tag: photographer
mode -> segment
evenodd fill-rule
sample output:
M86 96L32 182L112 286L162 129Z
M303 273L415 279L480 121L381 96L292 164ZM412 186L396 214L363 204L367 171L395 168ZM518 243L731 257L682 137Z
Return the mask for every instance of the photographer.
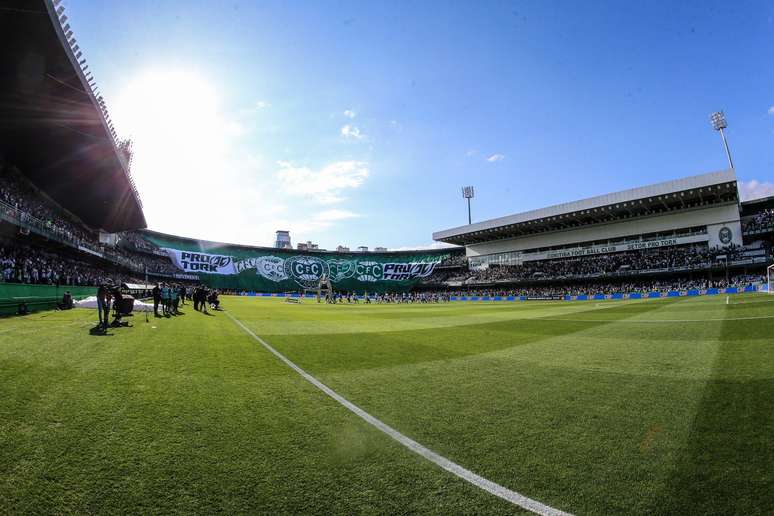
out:
M113 298L114 318L112 325L117 327L122 325L121 322L123 306L123 296L120 290L120 286L114 286L109 291Z
M73 308L73 299L71 293L68 291L66 291L59 306L60 311L61 310L69 310Z
M219 310L220 300L219 302L218 295L218 291L213 289L207 298L207 302L210 304L214 311L215 310Z
M99 320L98 327L107 330L109 323L109 317L111 297L109 282L100 284L98 288L97 293L97 305Z

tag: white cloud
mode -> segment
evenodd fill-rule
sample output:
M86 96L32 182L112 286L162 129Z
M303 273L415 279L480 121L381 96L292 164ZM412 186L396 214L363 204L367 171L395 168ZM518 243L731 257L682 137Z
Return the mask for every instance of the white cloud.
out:
M357 113L353 110L346 109L343 113L344 116L348 118L353 119L357 116Z
M229 120L224 122L223 129L228 136L233 137L239 137L243 136L246 132L245 127L239 122L235 120Z
M143 201L145 214L150 228L167 233L222 242L262 245L271 245L276 229L290 229L294 238L317 240L319 232L358 216L351 212L320 207L324 202L336 202L344 191L360 186L368 175L368 165L358 162L334 162L320 170L300 169L288 162L280 163L280 174L273 159L249 140L249 131L240 121L240 113L224 111L216 84L205 76L184 70L152 69L131 78L118 93L111 113L121 134L134 139L134 154L132 171ZM214 206L212 214L205 217L180 216L179 199L184 199L186 204ZM313 202L299 204L297 196L284 191L286 187L294 194L311 196ZM260 109L259 104L253 104L252 110Z
M502 161L506 157L502 154L497 153L488 157L486 160L491 163L493 162L497 162Z
M290 195L307 197L315 200L322 204L332 204L346 200L342 195L343 190L359 188L369 175L368 163L350 160L331 163L318 171L315 171L308 167L297 167L286 161L278 162L280 169L276 174L284 191Z
M754 179L750 181L739 181L738 184L739 193L742 200L748 200L771 196L774 196L774 183L768 182L760 182Z
M768 114L773 115L774 115L774 106L771 106L768 110Z
M362 140L366 138L366 135L361 132L355 125L346 124L341 128L340 133L344 138L356 140Z
M476 149L470 149L465 153L467 157L472 157L478 154L478 150Z
M321 222L330 222L349 219L356 218L360 217L360 215L351 211L347 210L331 209L320 212L316 214L315 219Z
M314 233L328 229L338 222L355 218L359 218L362 215L346 210L331 209L315 213L303 219L290 220L283 222L282 228L290 230L291 234L296 240L301 241L308 239L314 240Z
M271 107L271 104L269 102L261 100L260 100L255 103L255 107L258 109L262 109L266 108Z

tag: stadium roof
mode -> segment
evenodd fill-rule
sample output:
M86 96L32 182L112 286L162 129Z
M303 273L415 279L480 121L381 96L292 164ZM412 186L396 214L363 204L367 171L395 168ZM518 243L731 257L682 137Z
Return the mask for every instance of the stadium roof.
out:
M741 216L747 216L754 215L764 210L769 210L774 209L774 196L769 196L767 197L759 198L745 201L741 203Z
M108 121L103 113L102 100L92 89L90 73L82 71L85 61L68 25L61 6L57 7L51 0L5 0L0 15L0 28L3 44L0 48L0 158L15 166L34 183L56 201L90 226L112 232L145 227L146 223L139 198L128 173L126 159L118 148Z
M683 178L542 208L437 232L432 235L434 240L461 245L497 240L597 223L609 222L685 208L738 200L735 171L726 170Z

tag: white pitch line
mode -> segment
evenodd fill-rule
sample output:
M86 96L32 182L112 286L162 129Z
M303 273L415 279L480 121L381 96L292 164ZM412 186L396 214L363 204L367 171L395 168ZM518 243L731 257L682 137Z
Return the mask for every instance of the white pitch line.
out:
M370 414L346 399L305 371L270 345L228 312L225 313L229 318L266 349L309 382L350 411L365 421L415 453L434 463L449 472L477 487L522 508L541 515L562 516L570 516L570 514L536 501L482 477L468 470L456 463L434 452L406 436Z

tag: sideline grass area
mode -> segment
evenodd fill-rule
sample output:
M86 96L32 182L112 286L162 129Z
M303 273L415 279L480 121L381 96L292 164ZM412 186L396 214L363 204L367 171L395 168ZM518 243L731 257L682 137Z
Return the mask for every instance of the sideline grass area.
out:
M278 299L224 298L225 309L289 358L359 406L420 443L488 479L554 507L581 514L636 513L764 514L774 508L774 296L739 295L680 299L613 302L454 303L447 305L290 305ZM326 397L247 336L222 312L208 317L187 306L184 315L171 319L134 318L135 327L112 330L112 336L90 336L94 311L49 312L0 320L0 513L123 512L248 513L515 513L516 508L457 479L410 452Z

